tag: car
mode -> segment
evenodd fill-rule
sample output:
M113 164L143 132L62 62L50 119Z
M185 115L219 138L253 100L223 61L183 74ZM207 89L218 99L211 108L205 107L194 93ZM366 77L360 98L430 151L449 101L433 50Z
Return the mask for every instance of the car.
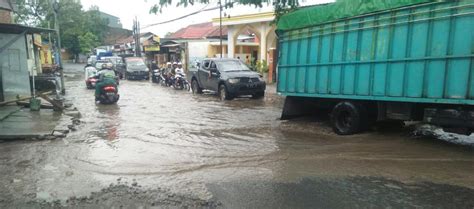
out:
M251 95L255 99L263 98L265 94L266 84L265 82L259 74L250 70L240 59L224 58L212 58L208 59L204 59L195 71L190 71L191 75L191 86L194 94L200 94L205 89L218 92L221 100L230 100L236 97L247 95Z
M136 57L127 57L129 58L125 58L126 68L125 74L125 78L129 80L140 80L142 79L149 80L149 69L144 62L142 58Z
M97 56L93 55L92 54L89 58L88 56L87 63L89 65L95 65L95 63L97 60Z
M121 79L124 77L125 71L125 65L122 58L118 56L113 56L109 57L104 57L101 59L109 61L113 64L113 68L118 74Z

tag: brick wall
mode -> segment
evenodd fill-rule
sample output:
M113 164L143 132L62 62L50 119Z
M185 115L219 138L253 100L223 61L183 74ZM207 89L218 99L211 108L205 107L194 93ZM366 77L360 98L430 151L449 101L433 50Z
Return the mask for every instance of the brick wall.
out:
M11 12L8 10L0 9L0 23L13 23L12 18Z

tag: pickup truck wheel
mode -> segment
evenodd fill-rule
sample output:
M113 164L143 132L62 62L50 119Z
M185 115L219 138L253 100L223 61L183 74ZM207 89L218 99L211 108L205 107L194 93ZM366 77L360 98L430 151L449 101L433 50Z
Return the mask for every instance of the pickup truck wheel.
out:
M331 124L334 132L340 135L350 135L358 133L366 129L367 125L367 117L368 117L366 108L359 104L351 102L345 101L346 102L341 102L334 107L331 114Z
M202 88L200 88L198 83L196 79L193 79L191 84L192 88L192 93L195 94L202 94Z
M220 100L222 101L227 100L231 100L232 98L230 94L229 94L225 85L223 84L222 83L219 87L219 92Z

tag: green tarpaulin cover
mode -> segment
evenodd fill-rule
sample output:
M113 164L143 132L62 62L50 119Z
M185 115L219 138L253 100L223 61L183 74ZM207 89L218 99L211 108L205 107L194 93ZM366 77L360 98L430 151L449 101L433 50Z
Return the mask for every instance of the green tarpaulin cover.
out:
M305 7L290 13L283 15L278 22L277 29L280 30L289 30L301 28L339 19L385 10L401 7L414 4L430 2L439 2L442 0L338 0L334 3Z

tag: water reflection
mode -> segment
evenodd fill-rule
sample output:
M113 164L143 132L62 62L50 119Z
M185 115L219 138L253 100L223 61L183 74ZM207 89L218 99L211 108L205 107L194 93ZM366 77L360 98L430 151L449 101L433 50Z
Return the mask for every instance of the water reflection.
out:
M120 125L120 108L119 106L115 104L109 105L100 105L100 104L96 106L98 113L106 119L102 121L101 122L98 128L100 130L98 134L102 138L109 141L113 141L119 139L120 135L118 130Z

